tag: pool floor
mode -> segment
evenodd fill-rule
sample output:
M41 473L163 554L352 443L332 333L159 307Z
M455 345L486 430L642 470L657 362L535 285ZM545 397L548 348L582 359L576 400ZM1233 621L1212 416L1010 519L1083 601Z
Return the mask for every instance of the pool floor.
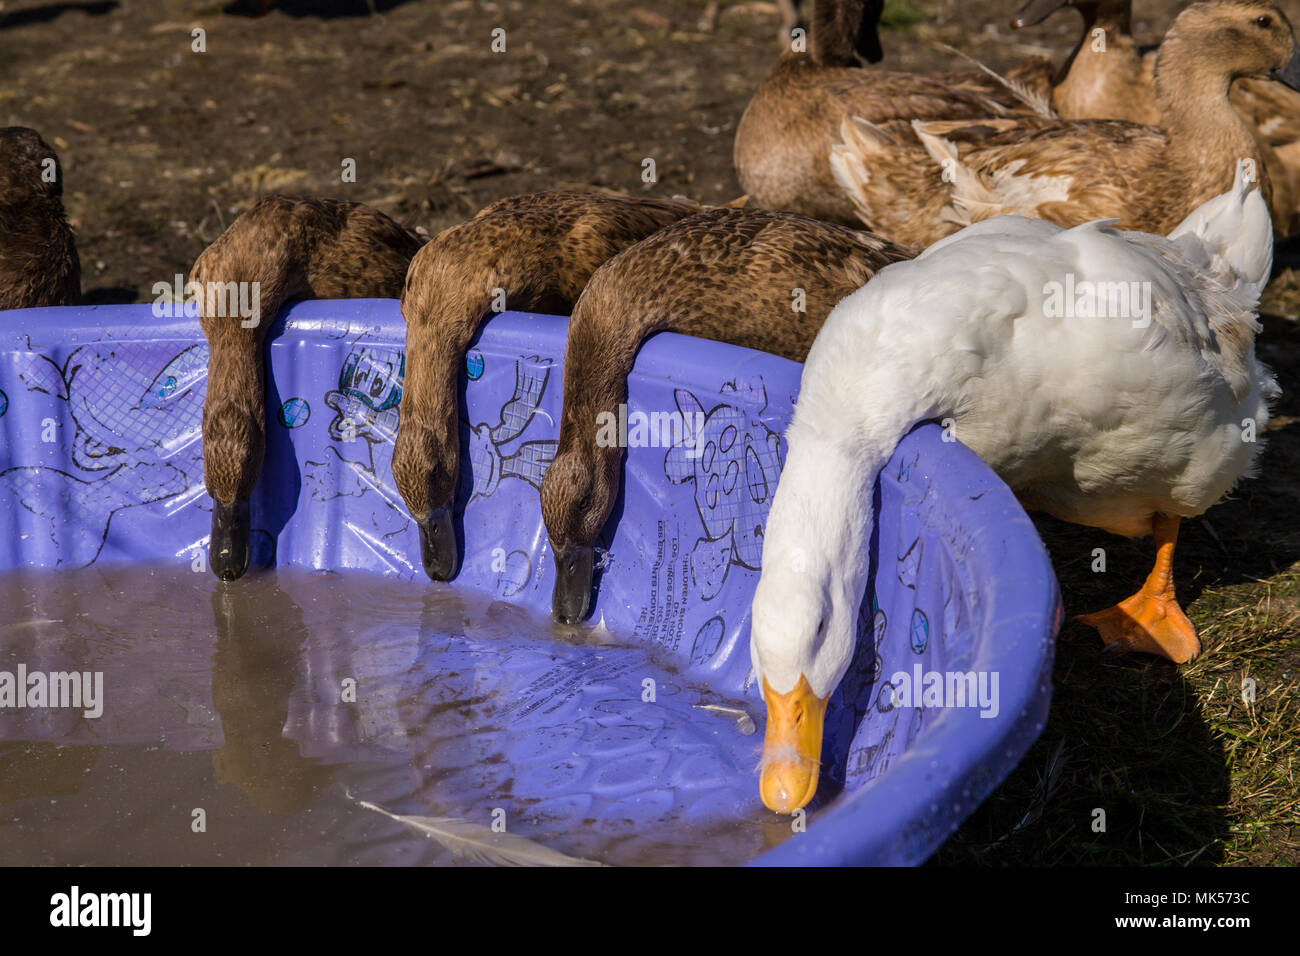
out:
M762 718L754 701L726 700L677 676L670 664L598 625L564 629L510 604L422 580L284 569L256 572L228 585L184 566L9 572L0 578L0 864L507 864L566 857L609 864L725 864L746 861L792 834L790 821L765 811L756 794Z

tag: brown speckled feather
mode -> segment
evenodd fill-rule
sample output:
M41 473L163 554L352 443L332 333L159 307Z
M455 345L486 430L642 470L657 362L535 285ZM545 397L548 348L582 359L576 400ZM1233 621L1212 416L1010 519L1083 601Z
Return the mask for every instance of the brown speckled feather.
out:
M1293 146L1300 143L1300 93L1272 80L1244 79L1234 84L1231 93L1232 102L1241 114L1256 127L1263 141L1274 147Z
M209 315L200 296L200 323L210 347L208 385L203 418L204 475L209 495L224 503L248 498L260 472L265 441L263 339L283 304L294 300L316 298L399 297L407 268L423 240L378 211L360 203L339 200L274 196L263 199L239 217L195 260L190 279L206 287L208 283L260 283L260 316L257 326L243 329L239 316Z
M0 128L0 310L77 304L81 295L79 260L73 235L62 204L62 171L54 150L34 131L23 127Z
M680 221L611 259L593 275L574 311L569 328L564 375L564 400L558 454L544 477L541 493L543 517L556 548L593 544L619 495L622 449L598 446L598 415L626 401L628 375L643 340L656 332L671 331L769 351L801 362L832 307L888 264L911 258L915 252L873 235L787 213L745 209L717 209ZM805 295L804 311L794 310L797 289Z
M496 305L511 309L569 314L593 272L618 252L669 224L705 208L687 199L641 199L597 193L556 191L511 197L491 204L467 222L441 232L413 260L402 297L402 311L407 324L406 371L392 465L395 482L413 516L424 516L430 507L444 507L451 503L459 477L458 384L463 357L471 339Z

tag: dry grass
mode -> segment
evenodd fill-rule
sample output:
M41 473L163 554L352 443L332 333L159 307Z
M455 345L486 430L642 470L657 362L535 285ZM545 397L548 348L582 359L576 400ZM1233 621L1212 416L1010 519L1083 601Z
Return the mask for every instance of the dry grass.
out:
M1270 426L1260 476L1242 483L1232 498L1208 512L1207 523L1184 522L1175 562L1180 599L1202 637L1203 655L1185 667L1146 657L1121 658L1105 652L1093 630L1068 620L1058 641L1052 709L1045 732L1018 769L937 854L938 863L1155 865L1300 864L1300 776L1295 743L1300 733L1300 381L1300 323L1277 315L1264 315L1259 354L1274 366L1285 393ZM1044 518L1038 522L1061 582L1069 616L1109 605L1139 586L1152 561L1152 541L1127 541ZM1300 310L1292 275L1286 274L1270 287L1270 302ZM1106 548L1108 573L1092 574L1092 549ZM1055 763L1057 780L1049 798L1042 781ZM1244 679L1255 680L1255 702L1243 702ZM1094 832L1094 810L1106 811L1106 832Z

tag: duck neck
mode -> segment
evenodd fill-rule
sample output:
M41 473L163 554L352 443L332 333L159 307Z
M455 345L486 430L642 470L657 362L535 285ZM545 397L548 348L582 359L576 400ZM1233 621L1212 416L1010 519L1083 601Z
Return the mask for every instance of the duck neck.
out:
M853 67L859 64L855 53L859 47L859 40L864 31L876 31L882 3L870 3L872 10L868 12L869 0L816 0L813 4L813 18L809 45L813 62L821 66Z
M452 503L459 477L459 399L460 369L468 342L455 335L456 345L449 344L448 337L431 328L408 328L406 343L407 355L401 400L398 433L394 450L393 472L399 487L413 514L424 515L430 508L445 507Z
M803 568L824 570L827 578L825 585L834 598L855 602L861 598L869 568L868 549L873 519L872 498L875 481L884 458L878 461L849 434L801 428L795 423L788 432L789 451L764 532L763 568L784 568L799 574Z
M1131 10L1128 3L1081 5L1077 7L1084 20L1079 42L1061 67L1053 92L1053 104L1063 117L1083 116L1088 107L1131 96L1136 83L1140 80L1142 67L1137 45L1131 33Z
M589 511L574 521L547 522L553 541L562 544L592 546L618 497L621 485L621 467L625 448L636 441L627 407L629 376L644 335L616 335L607 330L592 330L584 326L579 310L575 310L575 319L571 321L565 357L563 402L556 458L576 461L583 472L605 476L600 497L591 501ZM558 526L571 527L571 535L555 535Z
M1239 158L1252 160L1262 188L1267 192L1268 185L1255 138L1231 104L1227 95L1235 75L1206 61L1188 40L1175 36L1166 39L1160 50L1155 77L1155 94L1161 125L1169 134L1170 146L1166 153L1166 162L1180 178L1190 193L1188 207L1195 206L1223 192L1232 184Z

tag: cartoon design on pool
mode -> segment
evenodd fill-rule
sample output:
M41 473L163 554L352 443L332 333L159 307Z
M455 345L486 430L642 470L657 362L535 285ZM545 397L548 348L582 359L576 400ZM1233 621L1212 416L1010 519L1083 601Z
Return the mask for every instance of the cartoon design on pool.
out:
M335 412L326 429L333 444L325 445L321 460L306 460L303 475L315 500L323 501L341 497L361 497L374 490L377 497L366 521L348 523L347 528L389 556L397 556L400 550L380 543L408 531L410 520L400 496L391 482L390 461L397 427L404 372L404 352L398 349L357 346L347 354L339 372L337 389L328 390L323 396L324 404ZM403 557L400 563L414 570Z
M95 561L103 548L113 516L124 509L174 498L184 502L203 492L200 450L202 405L206 383L207 347L194 345L179 351L168 343L118 345L103 343L75 349L61 368L47 356L32 353L18 375L28 394L14 400L47 406L39 415L44 427L41 444L30 447L31 461L0 470L0 501L14 501L21 507L0 509L0 528L12 521L11 533L20 534L52 567L82 567ZM67 418L72 421L71 458L79 474L43 466L38 460L66 444Z
M922 566L922 560L924 549L923 541L918 534L911 543L898 557L896 567L898 581L905 587L911 590L915 590L919 571Z
M542 477L555 455L558 443L554 439L524 441L511 453L506 448L527 430L536 415L551 417L539 408L553 366L551 359L533 355L519 358L515 364L515 386L512 395L501 408L499 422L494 425L484 422L469 425L468 447L462 442L462 454L471 467L461 469L460 498L465 501L493 495L504 478L516 478L526 481L535 488L540 488ZM479 354L476 366L467 365L472 381L483 376L484 358Z
M304 398L294 397L283 402L278 410L277 417L282 427L289 429L301 427L306 424L310 419L311 410L309 402Z
M751 389L730 381L722 386L720 395L751 399L746 405L758 404L756 412L723 401L707 413L695 395L683 389L675 390L676 403L686 425L686 441L669 449L664 462L665 475L675 483L693 482L696 507L705 535L696 541L690 560L693 582L706 601L720 593L733 564L755 571L760 569L764 523L781 469L780 436L757 418L767 404L761 383ZM705 416L700 434L692 434L697 414Z
M697 632L692 645L690 662L692 666L704 665L711 661L720 649L726 636L726 623L722 615L714 615L702 624Z

